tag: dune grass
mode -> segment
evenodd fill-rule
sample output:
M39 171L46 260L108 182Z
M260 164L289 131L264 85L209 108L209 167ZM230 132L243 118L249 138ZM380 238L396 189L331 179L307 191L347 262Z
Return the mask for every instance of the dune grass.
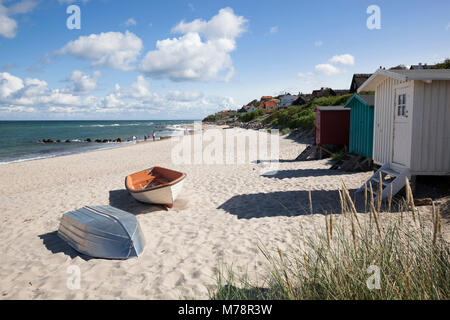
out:
M371 187L365 189L365 201L366 215L357 214L355 206L345 186L339 191L341 198L341 215L324 215L324 230L314 235L300 235L302 247L293 248L292 252L273 251L260 247L261 251L267 260L267 276L257 283L249 281L249 273L238 277L231 267L221 267L217 274L217 290L209 293L212 299L226 300L239 299L375 299L449 299L449 246L442 237L440 211L433 206L432 216L423 217L415 207L411 190L408 183L406 189L406 198L396 205L399 213L390 213L393 203L391 195L385 206L386 210L381 210L381 201L375 201L368 191Z

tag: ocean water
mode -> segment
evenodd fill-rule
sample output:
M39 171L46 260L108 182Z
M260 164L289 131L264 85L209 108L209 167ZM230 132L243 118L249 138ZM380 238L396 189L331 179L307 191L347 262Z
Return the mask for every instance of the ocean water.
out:
M186 129L183 125L194 121L159 120L119 121L114 121L0 121L0 164L44 158L106 148L118 147L132 142L134 136L139 140L144 140L144 136L152 136L154 131L157 137L184 135ZM108 139L113 140L119 138L125 141L121 143L108 143L84 142L88 138L94 141ZM41 143L43 139L61 140L61 143ZM68 139L71 143L65 143Z

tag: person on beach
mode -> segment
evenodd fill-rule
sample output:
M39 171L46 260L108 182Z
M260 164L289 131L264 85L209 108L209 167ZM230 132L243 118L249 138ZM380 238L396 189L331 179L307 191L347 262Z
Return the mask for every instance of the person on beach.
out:
M156 134L153 130L152 137L153 135L153 141L157 140L156 139Z

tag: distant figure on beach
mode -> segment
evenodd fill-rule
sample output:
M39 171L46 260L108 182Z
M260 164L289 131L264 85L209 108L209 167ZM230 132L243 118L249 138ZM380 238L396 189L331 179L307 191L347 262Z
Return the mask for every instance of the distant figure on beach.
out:
M153 131L152 135L153 139L154 142L156 139L156 133Z
M134 141L136 141L136 136L133 136L132 139Z
M147 135L144 135L144 141L147 141Z

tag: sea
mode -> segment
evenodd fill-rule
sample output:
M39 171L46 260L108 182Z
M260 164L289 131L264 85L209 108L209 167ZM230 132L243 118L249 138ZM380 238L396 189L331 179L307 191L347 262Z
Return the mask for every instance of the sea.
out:
M188 120L152 120L120 121L114 120L112 121L0 121L0 165L13 162L18 162L78 153L108 148L114 148L144 140L155 133L156 139L163 137L185 135L187 130L192 130L192 125L187 125L195 122ZM94 140L116 140L120 138L123 142L113 142L99 143ZM43 140L53 140L53 143L44 143ZM86 142L89 138L93 142Z

